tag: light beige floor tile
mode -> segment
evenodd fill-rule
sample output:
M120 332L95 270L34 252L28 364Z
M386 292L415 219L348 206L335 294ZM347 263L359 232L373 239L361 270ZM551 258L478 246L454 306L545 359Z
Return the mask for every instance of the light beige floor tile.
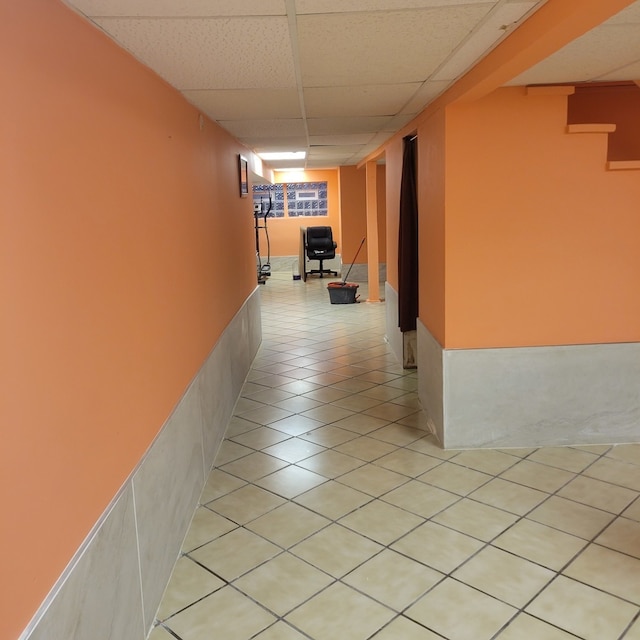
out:
M434 435L424 435L421 439L406 445L406 448L426 454L441 460L450 460L457 456L460 452L456 450L446 450L441 447Z
M325 477L295 465L291 465L276 472L256 481L257 485L281 496L290 499L315 487L327 481Z
M584 472L584 475L607 482L631 489L635 491L640 491L640 466L631 463L610 458L606 456L598 460Z
M390 422L394 422L414 413L415 413L415 409L411 407L408 407L390 402L386 402L377 405L367 410L363 411L364 414L378 418L384 419Z
M208 503L207 507L216 513L240 525L244 524L261 516L284 503L284 499L253 485L247 485L234 492Z
M354 470L338 478L338 482L346 485L375 497L379 497L387 492L400 486L408 481L407 477L392 471L373 465L365 465Z
M549 494L518 484L497 478L492 480L475 491L471 493L469 497L480 502L520 515L524 515L537 506L547 498Z
M288 502L248 524L245 527L270 541L284 548L288 548L306 538L329 524L330 520L292 502Z
M557 491L575 477L574 473L544 465L527 459L520 462L503 473L501 477L507 480L522 484L529 487L550 493Z
M232 441L255 450L260 450L287 439L291 436L280 431L268 427L264 427L249 431L234 437Z
M326 447L333 447L359 437L356 433L336 427L331 425L327 425L316 429L301 436L304 439L319 445Z
M441 464L441 461L426 455L407 449L399 449L375 461L376 465L383 467L410 477L416 477L425 472ZM376 431L370 437L376 437Z
M541 523L582 538L586 540L591 540L607 526L615 518L612 514L556 496L552 496L545 502L530 513L527 517L532 520Z
M568 578L560 576L549 585L527 608L527 612L586 640L617 640L622 632L629 624L638 611L637 607L612 596Z
M640 499L636 499L623 513L624 517L640 522Z
M235 408L235 415L240 416L251 411L258 410L265 406L264 404L247 398L240 397L237 402Z
M352 393L360 393L369 389L375 386L375 383L353 378L345 378L332 384L332 388L348 391Z
M637 492L605 482L582 476L578 477L562 488L557 495L612 513L621 513L637 496Z
M396 450L397 446L366 436L361 436L335 447L335 450L345 454L353 456L367 462L375 460Z
M589 452L569 447L545 447L538 450L529 456L529 460L544 464L571 472L580 473L591 464L597 460L598 456Z
M359 535L342 526L334 524L322 530L290 549L292 553L317 568L328 573L336 578L340 578L382 550L382 546Z
M212 500L227 494L247 484L247 482L223 471L218 469L213 469L208 478L199 500L200 504L206 504Z
M287 620L314 639L365 640L394 617L394 612L367 597L344 585L338 583L333 585L287 616Z
M572 448L589 452L593 453L597 455L601 455L608 452L611 448L612 445L607 444L603 445L572 445Z
M348 391L316 385L316 389L304 393L304 397L305 397L324 403L334 402L339 399L352 395L352 393Z
M401 611L413 603L436 584L445 576L441 573L430 569L393 551L386 549L343 578L344 582L396 611Z
M455 459L456 464L485 473L492 475L498 475L513 466L519 461L518 457L495 450L487 449L462 451Z
M416 412L398 420L396 424L402 425L419 430L423 433L428 433L430 430L427 415L421 410L416 410Z
M166 625L180 637L186 640L211 640L211 638L223 638L227 640L247 640L276 621L274 617L241 593L228 586L195 604L167 621Z
M374 636L370 640L442 640L442 636L438 636L419 624L402 616L394 620Z
M291 415L291 412L279 408L274 406L264 405L262 407L254 409L250 411L240 413L236 411L236 414L246 419L261 425L269 425L269 424L283 419Z
M294 437L264 449L264 453L286 461L290 463L294 463L317 454L325 450L325 448L303 439Z
M636 620L634 624L630 628L624 636L624 640L640 640L640 620Z
M237 527L235 523L205 507L198 507L192 519L186 536L183 542L182 549L183 552L190 551L206 543L215 539Z
M293 396L293 394L284 391L278 388L268 388L252 394L250 398L255 401L261 402L265 404L274 405Z
M410 481L384 495L381 499L394 505L418 515L424 518L430 518L447 507L460 500L460 496L426 484L416 480L410 480Z
M286 623L281 621L280 621L255 637L255 640L307 640L307 637L301 634Z
M384 385L378 385L362 392L362 395L380 400L382 402L389 401L405 394L406 390L386 386Z
M420 476L420 480L429 484L462 496L467 495L492 479L492 476L457 465L451 462L443 462L442 464Z
M311 382L326 386L334 385L346 379L344 376L340 376L329 372L319 373L316 372L316 375L306 378Z
M313 430L324 425L323 423L300 415L293 415L273 423L269 426L272 428L292 436L298 436Z
M288 465L286 461L268 455L261 452L254 452L247 456L224 465L222 470L243 480L251 482Z
M328 450L299 462L298 466L308 469L329 478L335 478L367 463L361 460L333 450Z
M519 614L509 625L503 632L498 635L496 640L576 640L576 636L567 633L557 628L526 614Z
M162 626L156 626L152 631L146 640L175 640L175 636L167 631Z
M215 459L215 466L220 467L232 461L233 461L244 457L254 452L251 448L241 445L230 440L224 440L221 444Z
M388 545L415 528L423 522L422 518L390 504L376 500L349 514L340 520L340 524L358 533L384 545Z
M293 396L285 400L276 403L273 405L284 410L299 414L305 411L307 411L321 405L323 403L301 396ZM300 434L291 434L295 436Z
M392 549L444 573L450 573L485 545L482 542L458 532L428 521L390 546Z
M238 577L280 553L281 549L258 536L244 529L239 528L205 545L190 553L189 556L216 574L229 581ZM243 551L238 553L239 548Z
M318 570L294 556L285 553L247 574L235 582L235 586L248 595L254 600L279 616L283 616L333 582L333 578Z
M259 426L252 422L244 419L239 416L233 415L230 421L225 434L226 438L230 439L237 435L259 428Z
M521 458L525 458L535 451L536 451L536 448L507 448L503 449L498 449L498 451Z
M160 620L164 620L193 603L221 588L225 585L223 581L187 557L181 557L177 561L172 572L171 578L163 595L156 617Z
M622 461L632 463L636 465L640 465L640 444L627 444L625 445L616 445L611 448L606 455L611 458Z
M640 560L600 546L591 544L563 571L565 575L587 584L634 603L640 605Z
M405 446L420 439L424 436L424 432L420 430L397 423L392 423L367 434L371 437L399 446Z
M333 423L353 415L352 411L339 407L333 404L324 404L312 409L304 412L303 416L327 424Z
M555 572L496 548L489 546L482 550L451 575L457 579L481 591L517 608L523 607L548 584L555 575Z
M455 580L448 578L433 589L405 612L406 616L426 626L449 640L490 640L516 612L514 608Z
M417 392L409 392L402 396L393 399L392 402L396 404L402 404L400 405L411 407L417 410L421 408L421 403Z
M357 413L349 417L338 421L333 425L335 426L355 432L361 435L365 435L389 424L388 421L359 413Z
M636 521L621 517L614 520L611 524L595 541L599 544L632 556L636 558L640 558L640 524Z
M354 412L359 412L374 407L382 401L359 394L354 394L338 400L333 403L337 406Z
M330 481L294 498L296 502L332 520L337 519L371 501L372 497L369 495L353 488L334 481Z
M289 380L277 387L281 390L295 394L306 394L322 388L321 386L307 381L308 380L293 380L289 379ZM285 406L281 407L286 410L298 412L298 410L292 407ZM308 409L313 407L307 407Z
M587 545L585 540L524 518L515 524L493 541L492 545L500 548L554 570L559 571Z
M516 522L518 517L514 515L468 499L463 499L433 517L433 521L484 541L489 541L499 535Z

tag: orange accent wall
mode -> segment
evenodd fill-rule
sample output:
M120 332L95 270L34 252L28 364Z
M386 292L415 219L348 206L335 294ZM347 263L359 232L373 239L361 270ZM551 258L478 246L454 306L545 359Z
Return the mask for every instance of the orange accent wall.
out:
M565 134L567 96L549 95L527 96L524 88L500 89L478 102L447 107L445 220L446 334L442 344L450 348L498 347L627 342L640 341L640 297L636 294L640 275L640 253L637 249L640 225L637 209L640 198L640 174L636 171L606 171L607 134ZM431 170L440 171L442 162L430 163L423 147L429 136L420 131L421 175L432 186ZM431 315L429 296L421 299L421 317ZM434 243L428 233L421 240L422 248ZM429 270L421 268L421 278L430 278ZM442 297L431 295L439 306Z
M18 637L92 526L137 464L221 334L256 285L251 200L238 198L237 154L246 149L208 120L200 130L198 112L170 87L61 3L50 0L4 1L0 53L4 61L1 112L3 142L0 146L1 295L0 332L0 419L3 447L1 474L3 524L1 528L3 613L0 617L0 638Z
M595 85L576 86L574 94L569 97L568 104L568 124L597 123L615 124L617 129L608 136L608 160L617 161L640 160L640 127L638 123L640 111L640 87L634 83L627 84Z
M339 167L340 181L341 222L343 245L342 258L344 264L350 265L355 257L363 237L367 236L366 177L366 173L364 168L359 169L353 165ZM387 208L386 191L386 165L378 165L376 169L378 232L378 259L380 263L386 263L387 249L386 236L387 232L386 213ZM355 264L367 264L367 243L365 243L356 260Z
M337 252L341 252L339 183L337 170L307 170L309 171L283 172L275 171L275 183L309 182L326 181L328 188L328 217L299 217L269 218L267 223L272 256L298 256L300 241L300 226L331 226L334 238L338 245ZM266 258L266 240L264 231L260 231L260 239L261 255Z

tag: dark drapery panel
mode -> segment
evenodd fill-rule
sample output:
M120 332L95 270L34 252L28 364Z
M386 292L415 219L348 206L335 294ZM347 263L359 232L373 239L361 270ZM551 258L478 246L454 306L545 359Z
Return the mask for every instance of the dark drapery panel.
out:
M399 300L399 327L402 332L415 330L418 311L418 211L416 173L417 167L417 136L404 137L403 160L400 199L398 264L399 280L398 296Z

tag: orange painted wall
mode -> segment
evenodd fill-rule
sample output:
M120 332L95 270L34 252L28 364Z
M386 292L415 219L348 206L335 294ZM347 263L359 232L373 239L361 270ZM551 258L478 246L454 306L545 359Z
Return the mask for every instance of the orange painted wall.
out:
M593 85L576 86L574 95L568 97L568 124L598 123L615 124L617 129L608 136L608 159L616 161L635 160L640 160L640 87L635 84L619 85Z
M275 171L275 183L289 183L326 181L328 188L328 216L303 218L297 217L289 217L285 214L284 218L269 218L267 222L272 256L298 256L301 226L331 226L334 238L338 244L338 252L340 252L341 241L340 230L340 208L338 170L309 170L305 171L287 172ZM266 257L266 239L264 235L264 231L260 231L261 256Z
M640 225L637 213L640 196L640 173L633 171L605 171L607 134L566 134L566 96L526 96L523 88L501 89L475 103L448 107L446 122L446 332L443 344L450 348L499 347L625 342L640 341L640 298L636 293L640 275L640 253L637 249ZM421 317L430 313L429 297L421 299ZM429 170L421 154L421 174ZM421 237L421 247L431 241Z
M445 172L450 169L446 147L445 131L446 119L444 109L436 112L418 127L418 197L419 221L419 318L440 344L445 346L445 301L445 284L446 266L445 235L446 223Z
M351 165L339 167L340 187L341 219L343 246L343 263L351 264L355 257L363 237L367 236L366 179L365 169ZM378 242L379 246L378 259L380 263L386 262L386 210L387 206L386 197L386 166L378 165L376 171L378 231ZM354 264L367 264L367 244L366 241Z
M237 153L244 151L236 141L208 120L200 131L198 112L161 80L56 0L2 0L1 57L5 60L0 115L3 139L0 149L0 256L0 295L4 305L0 317L0 419L3 447L0 484L3 508L0 637L13 639L22 631L80 544L144 453L221 334L256 285L251 201L237 195Z

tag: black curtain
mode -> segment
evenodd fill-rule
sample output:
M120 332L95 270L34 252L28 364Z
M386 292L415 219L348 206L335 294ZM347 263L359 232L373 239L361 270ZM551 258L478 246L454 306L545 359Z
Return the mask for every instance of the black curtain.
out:
M398 266L399 278L399 289L398 293L399 303L399 327L402 332L415 330L418 311L418 211L416 173L417 165L417 136L406 136L404 140L400 201Z

